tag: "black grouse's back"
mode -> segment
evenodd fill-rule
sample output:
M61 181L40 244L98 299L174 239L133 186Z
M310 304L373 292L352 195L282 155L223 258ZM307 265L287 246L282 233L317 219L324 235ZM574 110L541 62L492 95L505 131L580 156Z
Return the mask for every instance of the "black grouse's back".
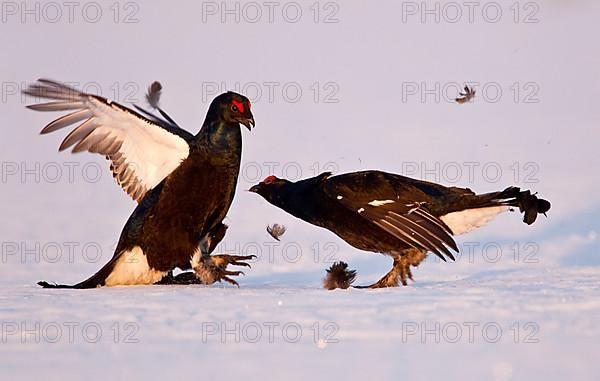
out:
M434 183L376 170L369 170L333 176L329 178L325 184L327 192L331 194L338 193L344 193L349 194L355 203L368 203L374 200L411 203L415 202L428 203L429 211L438 215L447 213L445 209L455 200L464 196L475 195L469 188L449 187Z

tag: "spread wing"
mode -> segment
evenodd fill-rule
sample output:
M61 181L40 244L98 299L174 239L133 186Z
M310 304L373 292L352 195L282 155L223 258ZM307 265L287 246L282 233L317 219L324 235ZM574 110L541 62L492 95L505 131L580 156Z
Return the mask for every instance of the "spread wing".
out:
M369 171L337 176L327 179L323 186L327 195L331 198L332 202L336 202L353 211L404 243L412 247L433 252L445 261L444 254L454 260L454 257L448 248L459 251L452 237L452 232L447 225L428 210L428 202L431 198L427 191L430 183L422 182L427 186L422 189L414 184L415 180L404 181L405 177L374 171ZM430 189L436 193L440 189Z
M157 185L176 168L189 154L188 140L192 138L191 134L173 124L162 123L158 118L151 120L128 108L105 98L80 92L63 84L41 78L37 83L30 86L23 93L38 98L44 98L53 101L48 103L34 104L26 107L38 111L68 111L69 113L51 122L42 129L41 133L45 134L80 123L70 131L59 147L60 152L74 145L72 153L84 151L102 154L111 162L110 168L118 184L135 200L139 202L148 191Z

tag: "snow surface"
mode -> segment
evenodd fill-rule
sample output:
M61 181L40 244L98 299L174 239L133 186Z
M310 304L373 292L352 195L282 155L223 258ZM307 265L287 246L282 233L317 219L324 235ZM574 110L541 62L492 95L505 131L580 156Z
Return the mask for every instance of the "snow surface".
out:
M595 380L600 372L597 354L600 349L600 304L599 269L573 268L562 270L512 270L484 272L453 281L418 281L409 287L371 291L359 290L338 290L330 292L314 287L291 287L283 285L244 284L243 288L191 286L146 286L109 288L80 291L45 290L29 285L14 285L0 293L0 309L5 331L0 349L2 379L38 379L41 374L47 380L156 379L186 374L195 379L296 380L335 378L344 379L399 379L428 380L436 378L474 380ZM30 333L7 334L6 322L25 324ZM70 339L68 329L69 322L77 322ZM61 327L62 335L57 337L56 325Z

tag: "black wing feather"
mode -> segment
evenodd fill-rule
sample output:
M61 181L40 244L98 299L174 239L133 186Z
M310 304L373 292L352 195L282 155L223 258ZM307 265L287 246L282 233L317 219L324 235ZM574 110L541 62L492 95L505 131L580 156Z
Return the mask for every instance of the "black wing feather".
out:
M434 197L438 197L446 192L453 192L451 189L435 184L377 171L364 171L328 178L324 185L325 191L331 200L355 212L407 245L416 248L433 252L445 261L445 256L455 260L450 248L458 253L458 248L452 237L452 232L446 224L428 210L428 204ZM378 203L373 201L382 201Z

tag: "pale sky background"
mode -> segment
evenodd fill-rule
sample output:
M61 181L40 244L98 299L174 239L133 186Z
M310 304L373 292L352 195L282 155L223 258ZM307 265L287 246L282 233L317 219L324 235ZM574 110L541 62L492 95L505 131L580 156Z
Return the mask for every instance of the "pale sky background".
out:
M285 3L275 9L273 22L269 22L268 9L262 6L262 18L253 24L254 11L240 3L240 23L230 14L224 24L218 15L205 14L217 3L186 2L118 4L120 11L116 16L112 1L99 3L103 14L95 24L84 20L82 12L85 2L74 11L72 24L66 7L57 22L54 9L40 8L40 20L20 9L20 3L4 3L0 27L2 92L0 154L2 165L0 234L3 248L0 282L30 285L41 279L74 283L92 274L113 256L112 248L135 204L114 182L103 159L89 154L57 153L57 147L67 131L41 137L38 130L60 114L31 112L23 107L30 101L15 92L40 77L75 83L121 102L137 98L143 105L143 94L152 80L160 80L164 87L162 105L181 126L196 134L215 93L209 92L215 82L235 91L237 82L248 90L257 124L253 132L244 131L243 169L236 197L226 221L231 227L225 240L227 249L242 248L248 255L259 247L263 256L240 284L306 284L317 287L324 272L323 255L336 247L335 259L344 259L359 270L361 284L376 278L389 268L389 260L379 255L359 252L328 232L294 219L244 190L269 174L294 176L297 167L305 178L332 166L339 172L380 169L465 187L484 193L513 185L531 189L552 202L552 209L533 226L525 226L516 214L504 215L477 233L458 238L458 242L496 242L504 248L500 263L488 263L477 257L473 263L441 264L431 261L415 272L416 279L442 279L515 266L541 269L562 265L600 265L598 235L600 216L598 134L600 88L599 3L595 1L540 1L527 8L521 1L517 23L511 1L495 3L503 12L498 23L487 22L478 6L470 23L467 7L457 23L448 22L454 11L439 5L449 13L436 24L432 14L422 23L419 15L402 15L403 3L394 1L320 3L317 24L312 1L298 3L303 15L297 23L286 22L281 12ZM476 83L477 96L473 104L458 105L429 94L422 103L423 89L447 88L450 99L456 94L452 84ZM523 251L528 242L537 245L539 263L513 263L508 246L516 242ZM273 241L264 230L267 223L284 223L288 229L270 262L266 250ZM300 246L303 255L296 264L282 259L285 244ZM96 263L85 262L82 246L101 247L101 256ZM285 86L293 98L295 86L303 89L298 102L287 101L281 92ZM429 175L414 170L412 163L441 170ZM97 182L87 181L82 169L86 164L91 178L96 178L95 168L103 169ZM458 163L462 173L454 184L455 172L440 173ZM496 182L486 181L494 168L503 170ZM22 170L39 166L39 181ZM31 248L42 257L38 264L31 254L20 260ZM68 242L78 243L71 260L68 254ZM477 163L471 180L465 162ZM419 87L415 96L404 91L414 84ZM133 23L123 23L125 15L134 12ZM332 14L337 23L324 23L325 15ZM321 255L317 262L313 257L316 243ZM275 86L273 101L268 98L269 86ZM262 97L256 97L254 82L260 86ZM62 258L52 263L58 246ZM486 178L481 168L493 166ZM323 102L330 93L336 103ZM75 165L72 182L67 169ZM57 167L63 174L53 183ZM526 15L538 23L523 23ZM269 162L279 163L271 174ZM502 90L497 103L495 89ZM315 103L315 88L321 89Z

